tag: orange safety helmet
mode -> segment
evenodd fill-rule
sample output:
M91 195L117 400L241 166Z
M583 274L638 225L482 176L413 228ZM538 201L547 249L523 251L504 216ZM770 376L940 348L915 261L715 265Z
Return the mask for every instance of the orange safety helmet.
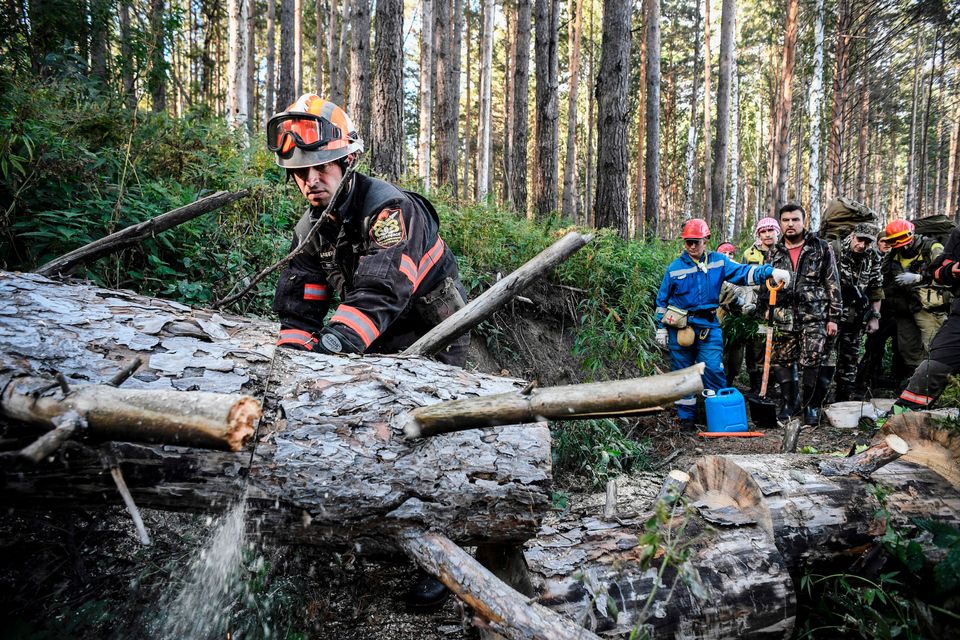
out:
M909 244L913 240L915 225L911 222L904 219L897 219L888 223L885 229L885 235L882 239L893 249L901 248Z
M681 236L682 239L704 239L710 237L710 230L706 221L699 218L692 218L686 221L682 229Z
M304 94L285 111L275 115L268 121L266 129L268 149L276 154L275 161L281 167L292 169L307 167L329 163L364 150L363 142L346 112L334 103L323 99L315 94Z

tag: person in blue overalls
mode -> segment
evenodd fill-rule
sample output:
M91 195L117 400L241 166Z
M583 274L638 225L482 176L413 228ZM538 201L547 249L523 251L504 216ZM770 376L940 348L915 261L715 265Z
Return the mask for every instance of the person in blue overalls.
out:
M721 288L725 280L738 285L755 286L772 277L775 282L789 283L790 275L788 271L765 265L738 264L721 253L706 251L706 242L710 235L708 224L703 219L693 218L684 223L681 235L685 243L685 252L668 266L656 299L657 343L663 347L669 346L672 368L676 370L688 367L698 362L706 364L703 379L704 388L716 390L727 386L723 364L723 337L716 315ZM695 426L696 396L689 396L675 402L681 428L691 429ZM684 314L688 329L679 330L671 325L682 324Z

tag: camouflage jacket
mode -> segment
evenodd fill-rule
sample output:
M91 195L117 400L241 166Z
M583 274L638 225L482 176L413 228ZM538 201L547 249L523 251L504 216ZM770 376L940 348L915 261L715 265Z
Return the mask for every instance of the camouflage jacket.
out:
M896 315L911 315L923 309L934 311L946 311L950 302L950 294L948 288L935 283L928 269L943 252L944 246L934 238L919 235L915 235L910 247L889 250L883 257L881 267L885 296L884 311ZM896 276L906 272L919 274L924 277L918 285L903 286L896 283Z
M810 326L819 326L825 331L827 322L839 322L842 314L842 300L838 273L834 254L828 243L811 232L806 232L796 269L794 269L788 250L781 239L767 255L767 263L776 268L788 270L792 275L790 285L777 292L777 301L773 311L773 325L782 331L799 331ZM767 317L768 295L759 295L758 300L763 317Z
M843 303L842 323L860 324L864 322L864 314L872 302L884 299L883 280L881 269L881 256L875 248L869 247L860 255L850 249L851 242L849 237L841 241L837 239L830 244L836 258Z

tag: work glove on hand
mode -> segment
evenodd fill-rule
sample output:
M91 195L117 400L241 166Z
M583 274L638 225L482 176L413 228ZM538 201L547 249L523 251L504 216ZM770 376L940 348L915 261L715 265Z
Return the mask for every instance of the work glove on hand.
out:
M312 350L316 353L321 353L331 355L337 355L351 353L361 353L364 349L353 341L344 333L330 326L326 326L319 334L317 343Z
M742 315L747 316L752 316L755 312L757 308L756 304L749 303L742 306Z
M668 339L667 328L660 328L656 331L655 340L657 345L664 348L667 346Z
M870 334L874 333L879 330L879 319L875 318L871 318L867 323L866 328L866 333Z
M910 286L919 283L922 279L921 274L907 272L899 274L894 278L897 285L904 286Z
M779 283L783 283L784 286L789 286L791 278L790 272L784 269L774 269L772 273L772 277L775 282Z

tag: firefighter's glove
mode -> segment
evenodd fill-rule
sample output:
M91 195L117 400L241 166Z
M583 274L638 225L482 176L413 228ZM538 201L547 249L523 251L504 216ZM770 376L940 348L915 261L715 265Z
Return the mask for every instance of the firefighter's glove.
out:
M742 306L742 316L751 316L755 314L757 307L755 303L749 303Z
M344 332L332 326L326 326L319 334L317 343L312 350L316 353L321 353L331 355L337 355L353 353L362 353L363 347L359 345Z
M655 340L656 344L662 348L665 348L667 345L667 340L668 336L666 328L660 328L656 331Z
M896 284L902 286L910 286L919 283L922 279L922 274L906 272L900 274L895 277Z
M866 331L868 334L872 334L879 330L879 318L871 318L866 325Z
M784 269L773 269L772 276L773 280L777 283L781 283L785 286L789 286L791 278L791 275L789 271Z

